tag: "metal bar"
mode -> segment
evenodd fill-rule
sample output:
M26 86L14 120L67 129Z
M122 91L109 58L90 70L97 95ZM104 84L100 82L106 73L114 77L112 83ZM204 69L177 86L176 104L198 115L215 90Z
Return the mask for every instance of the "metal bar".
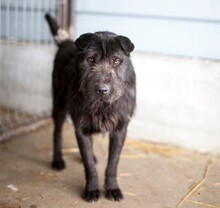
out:
M27 39L26 34L27 36L27 20L26 7L26 3L27 5L26 0L23 0L23 41L26 41Z

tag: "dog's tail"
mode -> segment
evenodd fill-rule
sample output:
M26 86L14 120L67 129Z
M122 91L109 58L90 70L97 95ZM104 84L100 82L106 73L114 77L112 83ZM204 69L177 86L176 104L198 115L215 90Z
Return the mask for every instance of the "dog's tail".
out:
M46 15L45 13L45 18L47 21L49 25L49 27L54 38L55 42L58 46L62 43L68 40L71 40L69 33L65 30L60 28L60 27L57 22L51 15L47 13Z

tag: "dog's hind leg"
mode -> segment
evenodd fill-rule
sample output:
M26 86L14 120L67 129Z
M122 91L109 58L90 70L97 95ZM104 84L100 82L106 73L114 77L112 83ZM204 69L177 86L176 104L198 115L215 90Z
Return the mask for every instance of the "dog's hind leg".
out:
M61 170L65 168L65 163L62 157L62 129L65 118L66 115L64 111L60 109L56 106L54 106L52 115L54 123L54 127L53 142L54 147L53 148L53 155L52 168L56 170Z
M123 195L118 185L117 180L117 167L119 160L121 151L125 140L126 132L126 128L125 126L122 130L114 132L112 132L111 131L110 136L109 153L108 164L106 171L106 178L105 182L106 196L108 199L116 201L121 201L119 200L123 199Z
M78 144L82 158L85 170L86 178L86 185L84 193L84 199L89 202L98 201L100 196L100 192L98 182L98 177L97 172L95 168L95 161L93 153L92 143L92 139L90 135L85 135L81 130L77 129L76 130L76 136Z

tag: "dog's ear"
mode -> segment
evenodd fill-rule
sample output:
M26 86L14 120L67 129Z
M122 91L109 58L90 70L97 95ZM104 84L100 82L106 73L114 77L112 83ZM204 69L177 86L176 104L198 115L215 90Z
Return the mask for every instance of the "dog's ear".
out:
M130 41L130 39L124 36L118 36L120 43L125 52L129 55L134 49L135 48L134 44Z
M79 50L83 50L88 47L91 42L94 38L94 34L92 33L88 33L81 35L77 40L76 38L75 44L76 46Z

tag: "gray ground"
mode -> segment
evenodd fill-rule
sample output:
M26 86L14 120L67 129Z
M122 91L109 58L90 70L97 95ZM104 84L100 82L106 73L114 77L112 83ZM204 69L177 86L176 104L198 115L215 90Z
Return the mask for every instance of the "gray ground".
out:
M101 199L97 202L92 204L85 202L81 199L84 183L84 172L79 153L74 137L72 127L67 124L64 129L64 144L63 151L67 166L67 169L61 172L55 172L50 168L52 141L51 137L52 133L52 126L50 125L35 132L29 133L0 143L0 208L68 208L72 207L83 208L92 207L117 208L132 208L136 207L141 208L204 208L202 207L220 208L220 159L211 155L203 155L190 151L164 145L158 145L128 138L122 153L118 171L118 178L120 186L124 193L125 199L120 202L112 202L105 199L103 186L104 182L104 171L106 166L108 142L106 136L97 136L94 142L96 155L98 160L97 168L98 170L102 192Z

